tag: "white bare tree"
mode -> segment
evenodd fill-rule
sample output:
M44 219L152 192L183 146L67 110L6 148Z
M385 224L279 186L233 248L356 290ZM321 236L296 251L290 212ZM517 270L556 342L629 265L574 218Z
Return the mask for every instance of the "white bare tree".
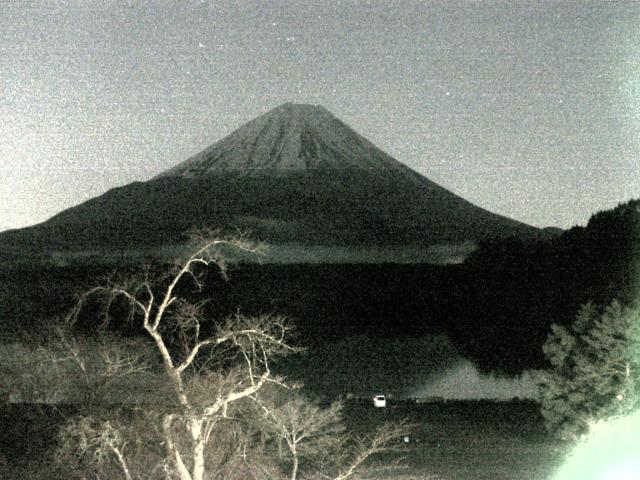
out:
M213 232L198 232L188 254L176 262L171 272L158 286L147 271L142 279L93 288L82 295L68 318L71 324L79 319L85 306L97 295L105 301L105 319L115 302L125 301L129 308L129 319L140 324L160 358L169 391L163 410L158 416L159 431L171 476L183 480L205 480L207 469L206 448L220 420L228 415L229 406L256 393L268 383L282 383L271 373L270 362L274 357L295 351L287 342L289 329L284 318L277 316L248 317L237 314L218 324L207 320L203 303L193 302L180 293L186 290L201 289L208 270L215 266L220 274L226 275L226 250L230 249L257 254L262 248L241 238L223 238ZM93 430L79 428L86 438L110 441L100 443L104 452L115 457L127 479L132 478L121 446L113 439L120 439L109 422L98 425L85 421ZM125 369L131 367L125 360L116 359L110 374L115 375L120 361ZM109 426L109 431L98 428Z
M113 467L124 476L125 480L133 480L130 464L130 460L126 458L127 448L126 429L114 422L107 420L99 421L91 417L79 417L70 422L60 431L58 440L66 447L59 451L58 463L69 462L77 464L86 459L87 463L97 469L102 470Z
M305 472L304 477L331 480L346 480L362 473L365 462L373 455L390 450L396 446L394 442L408 434L414 427L405 421L384 423L372 432L365 434L347 432L342 414L343 406L342 402L335 402L324 409L292 389L279 391L280 395L273 395L269 398L259 395L255 398L261 420L261 427L279 442L284 442L291 460L290 480L297 480L300 473L300 461L304 458L314 464L310 472Z
M371 457L382 452L388 452L398 448L394 443L412 431L415 427L405 421L384 423L370 433L345 440L334 457L330 459L328 472L319 472L317 478L332 480L345 480L362 477L357 475L361 474L366 461ZM399 459L394 462L399 465ZM386 465L389 467L394 465Z
M291 458L290 480L297 480L301 456L311 456L330 450L335 450L345 429L341 415L342 405L336 402L323 409L300 395L292 394L282 403L265 401L261 399L257 399L263 429L280 443L285 444Z
M132 338L120 338L103 331L91 336L77 336L61 326L57 325L41 332L46 339L38 341L27 341L6 346L0 350L0 387L7 390L6 394L10 400L35 403L82 403L86 404L127 402L136 403L128 384L137 377L146 376L150 369L149 351L142 339Z

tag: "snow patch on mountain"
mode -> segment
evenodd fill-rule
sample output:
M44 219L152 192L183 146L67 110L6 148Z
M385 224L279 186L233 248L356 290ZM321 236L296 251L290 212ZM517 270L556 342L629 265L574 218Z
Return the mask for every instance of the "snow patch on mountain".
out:
M406 168L338 119L323 107L314 105L286 103L249 122L218 142L159 176L199 177L219 173L249 173L257 171L281 172L317 169L333 169L400 170Z

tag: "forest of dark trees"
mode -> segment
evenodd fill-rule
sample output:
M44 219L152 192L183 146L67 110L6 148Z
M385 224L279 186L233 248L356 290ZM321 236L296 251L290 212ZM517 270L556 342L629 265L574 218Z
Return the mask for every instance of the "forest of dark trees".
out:
M511 240L483 243L465 262L465 315L459 317L463 322L451 325L454 337L460 340L466 354L478 362L481 367L515 371L519 367L542 366L543 359L540 347L549 333L549 326L554 323L567 325L573 322L580 305L589 302L599 305L605 305L615 298L626 304L631 303L639 291L640 255L640 200L632 200L613 209L594 214L585 227L575 227L550 240L529 242Z

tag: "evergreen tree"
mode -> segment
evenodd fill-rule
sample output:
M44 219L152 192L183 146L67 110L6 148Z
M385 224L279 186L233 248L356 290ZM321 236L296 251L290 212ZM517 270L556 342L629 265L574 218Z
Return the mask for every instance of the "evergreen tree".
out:
M541 371L537 378L540 393L541 409L547 429L563 438L574 438L588 431L590 425L599 420L626 414L638 407L640 396L640 309L623 306L615 300L601 312L591 302L582 306L573 325L569 328L553 324L552 331L542 349L550 366L547 370Z

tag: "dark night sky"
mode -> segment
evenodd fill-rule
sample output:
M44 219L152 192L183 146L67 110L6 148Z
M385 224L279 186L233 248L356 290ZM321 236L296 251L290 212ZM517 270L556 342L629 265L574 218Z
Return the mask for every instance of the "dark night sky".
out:
M585 224L590 214L640 194L640 3L593 1L534 2L298 1L149 2L1 0L0 9L0 230L32 224L116 186L148 179L211 144L250 119L286 101L321 104L388 153L438 183L482 207L537 226Z

